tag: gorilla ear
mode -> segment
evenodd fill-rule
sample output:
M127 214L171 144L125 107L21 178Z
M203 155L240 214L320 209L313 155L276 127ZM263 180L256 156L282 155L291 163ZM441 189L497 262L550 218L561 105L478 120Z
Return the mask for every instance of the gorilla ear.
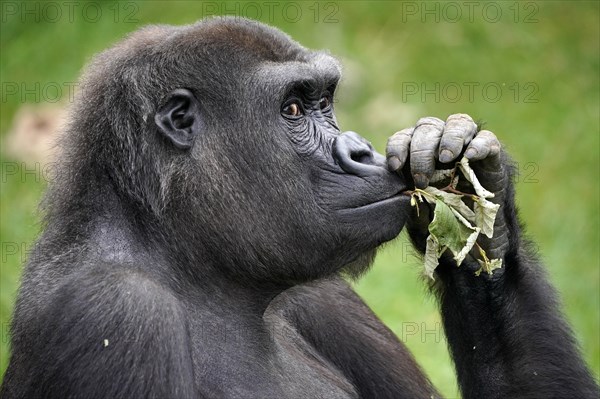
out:
M200 129L200 107L198 101L191 91L184 89L178 89L170 93L165 103L159 109L156 113L154 119L159 131L176 147L183 150L191 148Z

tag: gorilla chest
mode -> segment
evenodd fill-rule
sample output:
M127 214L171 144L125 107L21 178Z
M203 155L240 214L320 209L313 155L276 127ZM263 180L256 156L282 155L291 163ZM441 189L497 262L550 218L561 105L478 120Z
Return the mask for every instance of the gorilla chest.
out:
M220 344L210 343L205 334L202 338L197 334L193 334L193 358L196 382L199 392L207 397L279 399L359 398L355 388L340 371L325 359L299 334L285 322L279 320L274 324L268 323L269 336L266 342L258 338L254 341L248 340L246 334L240 331L212 332L220 335Z

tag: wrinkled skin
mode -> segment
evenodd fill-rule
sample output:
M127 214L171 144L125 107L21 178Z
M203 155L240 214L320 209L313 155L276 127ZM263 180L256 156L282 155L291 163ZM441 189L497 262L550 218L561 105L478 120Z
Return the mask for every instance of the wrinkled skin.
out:
M377 246L396 237L406 223L417 247L422 247L427 219L418 220L403 191L412 187L413 178L424 187L435 163L452 161L440 147L458 155L465 148L484 184L503 206L494 239L484 245L504 260L505 268L493 278L472 276L472 260L466 259L459 269L444 257L436 273L436 292L464 398L566 397L597 398L596 386L553 299L553 293L537 263L520 239L509 169L491 132L478 132L467 116L452 116L446 123L429 117L418 122L417 127L391 138L387 153L388 162L355 132L340 132L331 105L340 74L339 63L327 53L307 50L278 30L252 21L236 18L214 18L184 27L152 26L140 30L95 58L85 75L62 145L62 165L45 198L45 227L24 270L11 329L11 359L0 390L1 398L226 398L255 399L374 398L407 399L440 397L403 344L374 314L341 276L345 272L356 276L367 270Z

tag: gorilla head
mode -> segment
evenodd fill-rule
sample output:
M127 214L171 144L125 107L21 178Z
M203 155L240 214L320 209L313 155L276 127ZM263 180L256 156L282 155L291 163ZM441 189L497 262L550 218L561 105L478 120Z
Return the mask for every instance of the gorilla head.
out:
M355 274L365 267L378 245L395 237L402 228L406 199L398 195L405 187L402 178L386 170L385 158L373 150L369 143L354 132L340 133L334 114L334 93L340 77L339 63L326 53L307 50L277 30L255 22L231 18L218 18L183 27L151 26L137 32L113 48L97 56L84 77L81 95L71 128L67 158L63 179L52 192L50 204L57 204L73 218L84 200L93 205L100 215L117 214L128 220L145 247L161 249L162 255L194 274L202 274L201 268L211 267L236 279L287 285L327 275L351 264Z

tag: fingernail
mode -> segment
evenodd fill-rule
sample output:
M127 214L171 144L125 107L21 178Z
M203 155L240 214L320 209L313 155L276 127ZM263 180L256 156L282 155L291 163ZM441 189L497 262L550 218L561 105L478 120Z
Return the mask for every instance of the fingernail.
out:
M394 156L391 157L387 159L388 169L393 172L398 170L401 166L401 163L398 157Z
M465 157L467 158L471 158L477 155L478 151L474 148L473 147L469 147L464 154Z
M415 183L416 188L423 189L427 187L429 182L427 177L422 174L418 173L413 176L413 179Z
M453 152L447 149L445 149L440 152L439 157L440 162L445 163L447 163L451 161L454 157L454 156Z

